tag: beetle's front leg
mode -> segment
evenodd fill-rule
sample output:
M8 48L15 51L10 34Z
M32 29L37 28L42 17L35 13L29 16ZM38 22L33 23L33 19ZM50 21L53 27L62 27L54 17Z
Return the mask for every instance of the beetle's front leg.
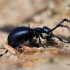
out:
M45 38L40 32L40 36L42 39L46 39Z
M39 38L39 42L41 45L41 46L45 48L41 41L40 36Z
M39 35L38 33L39 42L41 45L41 46L45 48L41 41L40 36L43 40L44 39L46 38L40 33Z

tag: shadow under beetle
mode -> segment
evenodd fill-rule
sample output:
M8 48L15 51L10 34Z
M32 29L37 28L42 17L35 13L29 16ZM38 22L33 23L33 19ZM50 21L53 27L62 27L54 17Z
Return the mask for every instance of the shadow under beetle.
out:
M57 36L52 33L56 28L61 27L65 27L69 29L69 27L61 24L65 21L68 22L70 22L70 20L69 20L65 18L66 19L64 19L60 22L52 29L48 28L50 27L45 26L42 28L39 27L35 28L31 28L28 26L29 27L23 26L15 28L9 35L8 38L8 45L9 45L14 48L17 47L23 43L28 41L31 42L32 41L34 37L39 38L39 43L40 43L42 47L44 47L42 43L41 42L40 36L42 39L46 39L48 42L50 38L54 37L58 38L61 42L66 43L70 43L65 41L64 40ZM43 33L47 34L49 36L43 36Z

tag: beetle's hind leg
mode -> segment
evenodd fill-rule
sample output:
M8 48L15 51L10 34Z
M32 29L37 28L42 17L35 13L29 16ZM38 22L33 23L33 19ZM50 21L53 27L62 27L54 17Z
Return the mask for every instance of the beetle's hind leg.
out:
M67 26L61 24L65 21L68 22L70 22L70 20L69 20L65 18L66 19L64 19L57 25L52 29L52 31L56 29L58 27L65 27L69 29L70 31L70 28Z

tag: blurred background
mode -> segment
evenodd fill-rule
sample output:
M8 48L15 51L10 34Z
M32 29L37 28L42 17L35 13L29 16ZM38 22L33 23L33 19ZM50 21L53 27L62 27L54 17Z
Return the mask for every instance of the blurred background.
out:
M15 28L19 26L28 26L30 24L31 29L32 28L39 27L47 26L52 29L54 27L63 19L66 18L70 20L70 0L0 0L0 49L2 46L2 44L7 43L7 38L9 33ZM64 69L62 70L67 70L65 69L69 70L70 68L70 66L67 66L67 63L70 64L70 58L69 60L67 59L63 59L65 60L61 62L59 59L55 59L60 61L58 63L57 65L59 66L57 68L56 64L48 64L48 66L46 61L46 65L44 64L41 69L39 64L39 66L38 65L39 63L38 62L36 66L35 64L36 68L35 66L34 69L32 69L32 67L31 66L30 70L42 70L44 69L45 70L48 68L49 70L53 69L51 70L56 70L56 69L60 70L59 69L61 65L61 70ZM68 29L64 28L57 28L53 33L57 35L58 35L66 40L70 41L70 31ZM11 68L7 66L9 66L10 65L6 65L6 59L10 59L6 57L4 57L0 60L4 63L2 64L0 64L1 65L0 68L2 70L9 70L7 69L14 70L16 70L17 67L17 69L18 70L24 69L25 70L29 70L29 69L30 68L24 68L24 66L24 64L22 68L21 65L20 63L20 65L18 64L15 68L11 67L13 69L9 69ZM65 22L62 24L69 26L70 28L70 23ZM3 53L4 51L4 49L1 49L0 53ZM69 45L67 49L70 49L70 45ZM40 56L38 53L36 56ZM44 54L46 53L41 53ZM18 69L18 66L20 66L19 67ZM43 61L42 59L41 61ZM22 69L20 69L19 68L21 68ZM64 54L63 55L64 57ZM4 66L6 67L3 67ZM53 68L50 68L51 67Z

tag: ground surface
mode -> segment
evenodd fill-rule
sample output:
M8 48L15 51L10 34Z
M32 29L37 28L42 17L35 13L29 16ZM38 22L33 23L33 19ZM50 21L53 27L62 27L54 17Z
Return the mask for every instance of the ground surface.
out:
M3 56L1 57L0 58L0 69L3 70L24 70L22 69L27 70L57 70L55 69L60 70L58 69L63 70L70 70L70 44L61 43L58 39L55 38L54 41L55 39L58 44L54 44L52 45L51 43L47 43L45 40L41 39L43 44L44 44L46 48L42 48L40 45L38 49L36 45L33 45L33 49L37 50L41 50L42 51L32 52L24 52L20 54L17 54L15 55L10 52L9 52ZM64 1L66 0L53 0L55 1L50 1L49 5L47 6L49 7L42 10L37 13L35 13L32 17L32 13L30 17L30 14L29 17L25 17L27 18L25 22L25 18L24 20L22 16L22 18L24 22L22 22L22 20L17 19L16 21L15 19L15 23L13 20L12 25L11 27L11 24L8 22L12 22L10 21L6 21L6 23L4 23L5 21L3 22L1 19L0 23L0 54L4 53L6 49L2 47L4 46L1 46L7 43L7 39L8 35L11 31L12 30L16 27L19 26L28 26L30 23L30 27L32 28L36 27L40 27L47 26L52 29L54 27L64 18L70 19L70 9L69 4L70 6L70 1L68 0ZM59 27L60 28L58 28L53 32L54 34L59 36L65 40L68 41L70 41L70 31L68 29ZM70 22L68 23L66 22L62 24L69 26L70 28ZM21 23L16 23L19 21ZM6 20L10 20L10 19L6 19ZM10 16L6 17L8 18ZM13 16L13 17L17 18L14 16ZM20 18L20 16L17 17ZM5 13L4 11L3 14ZM4 15L2 16L4 17ZM4 18L2 19L4 20ZM1 13L2 15L2 12ZM2 24L1 22L2 21Z

